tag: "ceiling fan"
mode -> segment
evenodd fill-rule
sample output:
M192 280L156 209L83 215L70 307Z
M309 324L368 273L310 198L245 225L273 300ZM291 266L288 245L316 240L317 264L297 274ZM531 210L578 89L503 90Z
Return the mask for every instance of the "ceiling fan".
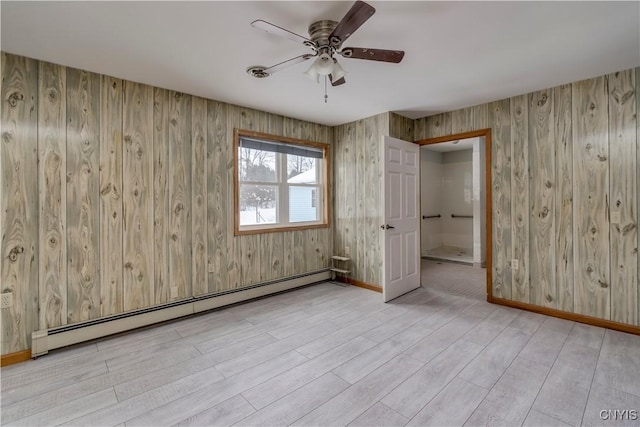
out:
M251 66L246 70L249 75L258 78L265 78L278 71L313 58L317 58L309 69L304 73L311 79L319 82L321 76L328 77L334 87L344 84L346 71L342 68L334 56L339 55L345 58L360 59L394 63L398 63L404 58L404 51L353 47L342 47L343 43L363 24L375 13L375 8L362 1L356 1L339 23L331 20L322 20L312 23L308 28L309 38L302 36L283 28L262 20L254 20L251 25L268 33L285 38L297 43L301 43L311 49L312 53L300 55L269 67L259 66Z

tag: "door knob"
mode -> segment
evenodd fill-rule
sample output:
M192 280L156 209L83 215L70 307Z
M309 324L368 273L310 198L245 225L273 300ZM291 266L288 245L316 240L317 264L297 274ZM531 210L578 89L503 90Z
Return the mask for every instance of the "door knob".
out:
M387 224L385 225L381 225L380 229L385 229L390 230L388 229L393 229L396 227L392 226L391 226Z

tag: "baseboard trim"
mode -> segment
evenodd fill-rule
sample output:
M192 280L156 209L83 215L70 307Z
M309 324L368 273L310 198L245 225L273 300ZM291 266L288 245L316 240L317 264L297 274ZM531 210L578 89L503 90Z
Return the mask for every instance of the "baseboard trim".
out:
M31 357L36 357L47 354L49 350L55 349L159 323L237 303L243 302L308 285L328 281L331 277L328 268L288 278L215 294L194 297L166 304L76 324L31 332Z
M344 283L347 283L354 286L366 289L380 293L384 292L383 291L382 287L353 279L349 278L339 277L337 280Z
M0 367L2 367L23 362L31 358L31 349L25 350L0 356Z
M640 335L640 327L603 319L559 310L526 303L519 302L495 297L488 297L486 301L496 304L525 310L541 314L573 321L577 322L610 329L633 334Z

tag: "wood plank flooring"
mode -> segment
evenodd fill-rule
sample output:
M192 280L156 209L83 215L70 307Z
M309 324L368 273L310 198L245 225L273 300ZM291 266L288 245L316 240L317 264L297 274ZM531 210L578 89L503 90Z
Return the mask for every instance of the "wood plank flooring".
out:
M156 425L306 425L398 426L447 425L638 425L636 420L603 421L600 410L640 410L640 337L512 309L424 287L385 305L377 293L358 288L324 283L240 305L53 352L36 360L1 368L1 425Z

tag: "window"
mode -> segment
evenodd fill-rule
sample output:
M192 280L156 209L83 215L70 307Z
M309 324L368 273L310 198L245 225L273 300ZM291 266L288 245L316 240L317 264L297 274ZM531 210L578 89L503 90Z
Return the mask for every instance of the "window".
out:
M235 135L236 161L235 219L236 223L235 231L237 235L296 229L324 227L328 226L328 187L327 183L328 159L328 144L304 141L236 129Z

